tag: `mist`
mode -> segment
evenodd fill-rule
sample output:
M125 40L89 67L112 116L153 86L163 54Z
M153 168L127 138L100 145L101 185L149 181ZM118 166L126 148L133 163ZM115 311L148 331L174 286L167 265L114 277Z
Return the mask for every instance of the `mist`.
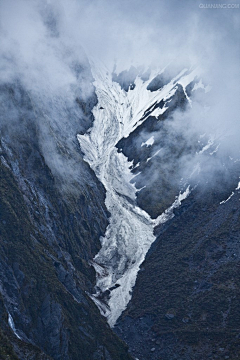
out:
M192 140L205 133L206 144L210 138L214 138L214 144L219 145L218 153L210 161L207 173L212 174L212 168L217 170L222 160L231 157L238 160L240 150L239 91L239 18L240 10L237 2L225 2L236 6L214 9L207 8L199 1L165 1L122 0L118 1L102 0L87 1L81 0L68 1L64 0L33 1L25 0L2 0L0 6L0 80L1 84L20 84L31 99L33 106L34 119L40 131L40 142L45 159L52 171L67 175L75 173L75 165L66 153L76 151L76 134L84 131L91 126L92 117L85 114L75 99L85 102L90 110L96 101L89 62L102 63L111 71L116 67L117 73L132 66L143 66L147 68L161 69L170 64L180 69L197 69L204 85L212 89L203 95L201 91L192 95L192 104L183 115L176 112L173 118L177 121L169 123L169 130L172 134L173 143L176 131L184 137L187 144L192 145ZM200 155L195 152L181 158L182 176L187 178L199 162L206 163L205 154ZM5 103L2 100L2 124L7 122L9 130L14 125L16 131L19 116L17 112L10 117ZM61 141L67 149L65 155L60 154L58 145ZM53 144L51 132L55 134Z

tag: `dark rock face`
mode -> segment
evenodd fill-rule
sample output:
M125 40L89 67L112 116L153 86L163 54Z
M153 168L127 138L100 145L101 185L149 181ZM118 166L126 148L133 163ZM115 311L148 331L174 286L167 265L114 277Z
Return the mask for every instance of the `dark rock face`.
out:
M147 90L149 90L152 92L156 91L161 89L173 79L175 79L174 83L176 83L178 79L178 75L182 69L181 69L177 66L173 64L170 64L166 69L154 78L153 79L149 84L147 88Z
M88 262L96 254L100 247L99 238L105 231L108 221L108 214L104 205L105 194L103 186L99 183L91 170L83 160L75 135L80 131L84 132L91 124L92 119L91 110L96 102L95 95L84 101L77 97L75 105L73 121L69 123L67 133L56 123L48 121L35 99L18 83L4 85L1 89L2 108L0 129L1 133L0 154L0 279L0 358L8 359L131 359L126 346L111 330L88 295L93 289L95 281L95 274ZM10 315L14 323L9 323ZM79 107L79 112L77 117L76 112Z
M131 353L139 360L167 360L240 359L240 320L239 316L240 282L239 270L240 262L239 234L240 228L240 209L239 204L240 192L236 188L240 172L238 160L233 164L227 158L221 159L222 169L218 169L217 180L212 182L207 178L194 189L191 194L174 213L175 217L155 229L157 239L152 245L140 269L131 300L126 310L118 320L114 331L129 345ZM187 108L187 96L191 96L194 85L194 81L184 89L175 80L176 91L170 99L157 102L144 113L145 121L127 138L120 141L117 146L133 163L132 172L137 175L132 180L140 190L137 196L138 205L148 212L154 218L172 204L175 196L181 187L178 176L182 158L200 151L197 137L186 142L183 131L172 133L169 124L174 119L175 111L184 113ZM169 79L162 73L149 84L149 91L155 91L164 87ZM152 116L153 110L169 107L166 111L158 116ZM149 146L145 143L152 135L155 141Z
M217 192L212 189L204 192L197 189L184 201L182 206L175 211L175 217L167 223L155 230L158 235L156 242L152 246L142 266L133 292L133 296L128 308L119 320L115 329L117 333L129 344L132 354L140 360L151 359L178 360L224 359L240 359L239 339L240 329L239 307L240 291L240 278L239 274L240 258L239 236L240 222L239 191L235 191L234 195L228 202L220 204L222 200L227 199L232 190L236 187L237 175L236 173L232 184L225 184L225 189Z
M96 103L94 92L87 100L77 94L71 109L63 106L59 112L55 102L50 101L49 114L38 100L17 83L3 85L0 90L1 103L0 144L0 359L109 360L132 359L125 344L119 337L128 344L133 355L140 360L240 359L239 336L240 261L239 244L240 219L239 192L235 189L240 173L236 166L228 176L233 182L227 182L220 177L218 189L197 187L178 209L174 210L175 218L155 229L157 237L141 267L131 301L116 325L114 334L87 294L94 292L95 274L89 262L100 249L99 237L105 233L109 215L105 207L105 190L83 159L76 138L76 133L84 133L91 126L92 118L91 110ZM177 175L181 157L198 150L198 145L189 146L178 133L173 142L166 121L171 121L176 110L183 111L187 108L186 92L189 97L194 84L188 85L185 91L176 79L174 96L153 105L144 114L145 121L126 139L120 140L118 147L133 163L134 182L139 189L147 183L147 187L138 192L137 203L155 218L172 203L180 187ZM136 76L148 77L134 68L115 76L115 80L127 91L131 90ZM164 86L170 80L166 74L158 77L149 85L149 90L154 91ZM147 140L145 133L149 136L154 135L154 143L151 148L142 144ZM84 68L76 65L74 69L77 77L86 76ZM168 107L165 113L156 117L151 115L154 110L162 109ZM234 196L224 204L219 202L228 198L234 189ZM59 123L58 118L63 110L67 112ZM108 296L113 287L103 295ZM161 166L155 167L156 160Z
M132 65L128 71L127 70L123 71L118 75L114 72L113 71L112 77L113 81L114 81L120 84L121 88L125 90L126 92L135 88L135 82L136 78L139 73L139 71L134 67Z
M139 206L149 213L151 217L155 218L168 207L172 204L180 187L178 175L180 164L179 159L188 153L196 151L195 146L190 150L189 145L180 132L174 136L169 130L169 124L176 110L183 111L187 108L188 104L183 88L180 84L175 84L176 90L174 94L167 101L161 100L158 104L157 102L145 112L144 117L147 119L127 138L123 138L117 145L118 149L124 153L124 155L128 157L129 161L133 161L133 168L132 172L136 175L133 180L137 188L142 190L137 193L137 202ZM153 111L159 108L162 109L164 106L168 108L165 112L157 117L151 115ZM154 136L154 142L152 146L142 145L149 137Z
M140 269L131 300L126 310L119 319L115 327L115 332L129 345L131 353L139 360L167 360L240 359L239 337L240 333L239 320L240 279L239 275L240 257L239 237L240 223L239 191L235 190L239 179L240 170L237 160L234 164L222 158L223 170L218 170L217 181L211 183L207 178L194 189L191 194L174 213L174 218L154 229L158 238L152 245ZM137 196L138 205L148 212L154 218L172 204L176 194L182 188L179 179L180 170L184 157L200 151L197 138L187 142L183 131L172 133L169 124L175 117L175 111L184 113L187 108L187 96L190 96L195 82L190 83L184 90L175 80L176 91L170 99L157 102L144 113L145 121L127 138L118 142L118 149L124 153L133 164L132 172L137 175L132 180L140 190ZM162 74L149 83L149 91L155 91L164 87L169 80L166 75ZM152 116L153 110L169 107L164 113L158 116ZM154 136L154 142L149 147L145 141ZM234 195L226 202L221 201L228 199L233 191Z
M156 76L150 83L147 88L147 89L151 91L155 91L160 89L170 81L172 80L172 76L169 76L165 74L165 72L161 74Z

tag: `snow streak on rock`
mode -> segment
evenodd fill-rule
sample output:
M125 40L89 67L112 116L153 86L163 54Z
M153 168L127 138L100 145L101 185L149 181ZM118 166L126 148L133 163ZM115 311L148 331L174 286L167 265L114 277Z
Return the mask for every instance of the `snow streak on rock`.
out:
M135 88L127 92L122 89L118 83L112 81L111 73L103 68L97 68L93 66L93 73L98 101L98 103L93 110L94 120L93 126L85 135L78 135L79 142L84 155L84 159L91 167L106 189L106 205L111 215L109 223L105 236L100 239L102 247L92 262L97 274L96 293L91 296L103 315L107 317L110 326L114 326L116 321L126 307L131 297L131 291L135 283L138 271L150 246L155 239L153 232L154 226L167 220L173 216L172 209L178 206L189 191L179 195L173 205L155 220L151 219L149 215L136 205L136 187L129 182L133 177L130 170L131 164L123 154L118 152L115 146L123 137L128 137L145 119L143 113L155 103L172 96L176 90L174 79L162 89L154 92L147 91L148 85L156 74L152 74L149 81L144 82L138 77L135 82ZM181 76L187 71L181 72Z
M22 340L21 338L17 333L14 322L12 317L8 312L8 323L16 337L20 340Z

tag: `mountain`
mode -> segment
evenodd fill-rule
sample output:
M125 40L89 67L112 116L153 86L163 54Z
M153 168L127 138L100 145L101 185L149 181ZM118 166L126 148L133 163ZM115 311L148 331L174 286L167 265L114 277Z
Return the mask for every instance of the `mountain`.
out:
M199 133L192 125L191 113L196 94L207 100L209 90L202 82L198 69L171 67L149 70L134 67L119 73L110 71L100 64L70 64L71 73L76 79L77 85L68 91L44 92L30 88L19 78L1 84L0 162L1 178L0 229L1 233L0 288L0 356L4 359L125 359L211 359L239 359L239 246L239 159L220 154L221 142L217 137Z
M156 230L157 238L147 255L141 267L133 293L132 298L126 310L118 321L115 330L118 335L129 344L131 352L139 359L223 359L239 359L240 354L239 343L239 198L239 191L233 186L233 196L225 203L229 195L230 187L222 192L210 191L204 194L200 191L195 191L185 200L180 208L174 211L174 218Z
M1 85L1 99L0 190L1 194L0 211L1 250L0 293L1 338L0 355L2 359L131 359L126 346L110 329L89 296L93 291L95 283L95 273L89 262L101 248L99 239L107 227L109 214L105 205L105 189L82 158L76 136L79 131L85 131L91 125L93 118L91 111L97 102L95 93L85 101L76 96L72 105L65 113L59 105L64 99L50 99L48 104L26 89L19 80ZM80 72L90 74L89 66ZM61 109L63 116L59 119Z

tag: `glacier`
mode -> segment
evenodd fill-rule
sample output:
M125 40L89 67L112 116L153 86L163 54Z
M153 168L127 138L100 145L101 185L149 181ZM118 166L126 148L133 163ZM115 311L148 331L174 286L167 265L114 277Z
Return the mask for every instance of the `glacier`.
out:
M144 113L156 103L171 97L177 89L175 79L185 87L196 77L195 69L187 74L186 68L161 89L153 92L147 90L148 85L159 72L153 71L148 81L144 81L138 76L135 81L135 88L126 92L118 83L113 81L111 73L105 66L92 63L92 70L98 102L93 111L94 119L93 126L83 135L77 135L81 150L84 155L84 159L90 166L106 189L106 206L111 215L105 235L100 238L101 249L92 262L96 272L96 286L95 293L90 295L102 314L106 317L110 327L114 326L118 318L125 309L131 298L131 292L136 280L137 274L149 248L155 240L154 227L173 217L173 209L181 204L191 191L188 185L183 193L178 194L172 206L154 220L149 214L136 205L136 193L140 190L135 187L132 180L134 176L130 169L133 164L117 149L116 145L123 137L127 137L145 120ZM161 112L166 111L168 107L164 107Z

